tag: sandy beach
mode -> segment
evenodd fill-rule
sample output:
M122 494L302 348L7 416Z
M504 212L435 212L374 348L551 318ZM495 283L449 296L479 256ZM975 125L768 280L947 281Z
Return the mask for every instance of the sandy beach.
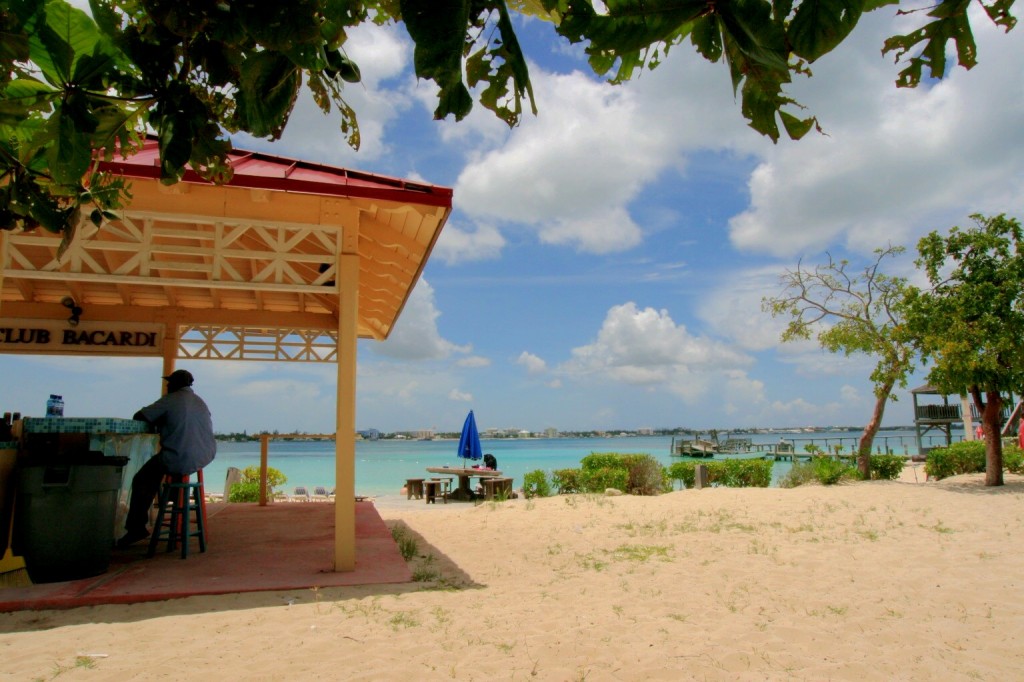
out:
M1024 478L1008 474L1004 488L985 488L980 474L924 483L923 470L908 467L900 481L789 489L715 489L680 491L656 497L572 496L467 505L388 504L380 513L417 550L412 562L419 581L413 584L201 597L157 603L0 614L0 680L132 680L198 678L264 680L493 680L1007 680L1024 678L1024 556L1018 547L1024 528Z

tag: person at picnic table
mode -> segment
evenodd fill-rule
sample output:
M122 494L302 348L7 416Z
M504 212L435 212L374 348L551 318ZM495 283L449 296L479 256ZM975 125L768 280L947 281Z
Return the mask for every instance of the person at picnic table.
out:
M126 534L117 541L117 548L124 548L150 536L147 527L150 509L166 474L190 475L200 470L215 458L216 446L210 410L202 398L193 391L194 376L186 370L177 370L162 378L167 382L167 393L155 402L137 411L132 419L150 423L156 427L160 436L160 450L142 466L132 479L130 502L125 525Z

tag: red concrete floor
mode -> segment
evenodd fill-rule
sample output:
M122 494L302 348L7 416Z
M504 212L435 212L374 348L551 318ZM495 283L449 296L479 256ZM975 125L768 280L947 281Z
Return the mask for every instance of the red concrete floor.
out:
M206 553L199 553L197 540L193 538L187 559L181 559L180 549L167 554L165 542L152 559L145 556L149 542L144 541L126 550L112 550L109 571L96 577L63 582L40 584L24 587L0 587L0 611L71 608L90 605L154 601L191 596L343 586L404 583L411 581L411 573L385 523L371 502L356 502L356 569L349 572L334 572L334 505L329 503L281 503L260 507L255 504L208 504L207 523L209 536Z

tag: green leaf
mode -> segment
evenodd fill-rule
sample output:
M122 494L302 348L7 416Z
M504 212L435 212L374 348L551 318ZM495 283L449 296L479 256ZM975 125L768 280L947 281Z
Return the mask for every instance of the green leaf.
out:
M751 70L755 68L763 74L771 73L769 77L780 82L789 82L788 52L784 34L780 26L771 20L771 5L764 0L734 0L726 5L716 7L723 34L728 36L734 44L736 51L743 53L745 65L744 73L750 76Z
M24 78L11 81L4 89L0 102L0 125L18 126L33 112L50 112L55 99L60 96L60 91L47 84L34 79Z
M45 4L46 21L30 38L29 46L31 58L48 80L55 85L60 85L71 81L77 61L82 55L92 54L100 41L101 36L95 23L86 13L72 7L62 0L50 0Z
M1014 3L1014 0L997 0L990 4L981 3L983 7L990 18L997 26L1004 26L1006 33L1013 29L1016 24L1016 18L1010 14L1010 10Z
M717 20L714 16L707 16L695 21L691 35L691 42L700 54L709 61L716 62L720 60L723 54L723 48L720 29Z
M845 39L857 24L862 12L863 0L804 0L797 8L788 29L788 33L793 52L808 61L812 62L831 51Z
M895 52L895 57L898 62L919 45L924 44L916 56L907 57L907 66L901 71L896 83L898 87L916 87L921 80L923 68L928 67L931 78L943 78L946 70L946 44L951 40L955 42L959 64L968 70L976 64L976 46L967 13L970 0L945 0L927 14L937 19L910 33L891 37L884 42L883 53Z
M435 119L443 119L453 113L458 121L467 116L472 106L472 98L462 80L462 56L466 33L470 18L470 2L463 0L400 0L401 17L415 44L414 53L414 69L418 78L433 80L440 88L438 106L434 113Z
M77 111L73 105L66 103L57 109L50 119L48 126L53 141L47 149L47 158L49 165L49 171L55 182L68 186L77 186L85 175L92 160L91 146L88 141L88 133L95 128L95 121L90 121L83 111ZM83 133L83 127L89 130Z
M258 137L279 138L294 104L301 82L300 71L287 57L275 52L261 52L247 58L243 64L237 97L237 115L240 128Z
M589 51L613 51L620 54L636 50L643 50L657 42L676 42L681 35L689 32L689 24L705 14L710 6L706 0L608 0L606 14L598 14L588 2L573 3L558 27L558 32L574 42L590 41Z
M813 116L805 119L800 119L784 111L780 111L779 114L785 128L790 139L799 140L816 125L816 120Z

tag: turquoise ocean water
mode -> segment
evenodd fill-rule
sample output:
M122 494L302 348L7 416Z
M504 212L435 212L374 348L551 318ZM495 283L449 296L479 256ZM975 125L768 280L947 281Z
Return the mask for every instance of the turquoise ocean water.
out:
M666 465L681 459L670 456L671 436L654 437L564 438L540 439L482 439L483 451L494 455L503 474L512 477L516 488L521 487L524 473L540 469L549 473L556 469L578 467L582 458L594 452L647 453ZM427 476L426 466L459 466L456 441L377 440L356 442L356 494L377 497L397 497L406 478ZM305 486L310 489L321 484L331 490L335 484L334 441L281 441L270 442L269 465L288 476L282 492L291 493L295 486ZM219 442L217 458L205 469L206 488L220 492L228 467L259 466L261 445L257 442ZM823 433L787 433L782 435L794 443L798 452L803 452L803 444L813 442L823 448L841 444L850 452L860 434L856 430ZM916 454L917 446L913 430L881 431L875 445L902 455ZM780 434L745 434L737 432L729 435L753 439L754 443L772 444L778 442ZM773 473L776 481L790 469L790 463L777 462ZM941 437L927 438L925 445L944 445ZM954 433L954 441L962 437Z

